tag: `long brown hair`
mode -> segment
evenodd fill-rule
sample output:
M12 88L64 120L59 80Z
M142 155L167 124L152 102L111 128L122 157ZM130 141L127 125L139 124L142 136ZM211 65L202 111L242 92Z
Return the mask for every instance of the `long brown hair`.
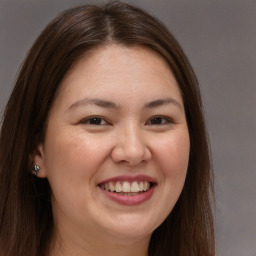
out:
M215 256L215 244L211 201L213 193L213 182L211 162L199 88L195 75L184 53L176 40L163 24L143 10L127 4L118 2L111 2L101 6L89 5L84 5L65 11L51 22L40 35L29 52L22 66L13 91L8 102L3 119L0 137L0 256L30 256L47 255L54 227L50 198L50 187L47 179L38 179L31 174L32 167L31 156L39 142L43 141L47 122L47 117L60 83L62 79L71 66L88 50L104 44L121 44L128 47L138 45L150 48L165 58L177 80L183 97L191 144L189 164L184 188L176 205L165 221L153 232L149 248L149 256L158 256L177 255L184 256Z

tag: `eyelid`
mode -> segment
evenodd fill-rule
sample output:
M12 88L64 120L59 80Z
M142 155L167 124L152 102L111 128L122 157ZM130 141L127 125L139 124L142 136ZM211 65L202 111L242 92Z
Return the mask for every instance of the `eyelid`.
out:
M110 122L106 120L107 119L101 116L91 116L84 118L78 123L86 125L89 124L87 125L97 126L110 125ZM98 124L100 125L95 124L91 124L89 123L94 117L95 119L98 118L102 120L103 122L104 120L104 124Z
M170 117L162 115L157 115L150 117L146 123L146 124L158 126L165 125L174 124L174 120ZM163 124L150 124L149 122L153 119L155 118L161 118L165 120L166 122Z
M100 126L111 125L111 123L104 117L96 115L92 115L82 119L78 123L85 125ZM174 124L174 119L168 116L162 115L154 115L147 120L145 124L148 125L158 126L165 125ZM163 122L165 123L159 123L153 124L155 123L149 123L155 118L160 118L165 121ZM93 119L98 119L96 118L101 119L101 123L99 124L94 124L89 122ZM103 121L103 125L102 123Z

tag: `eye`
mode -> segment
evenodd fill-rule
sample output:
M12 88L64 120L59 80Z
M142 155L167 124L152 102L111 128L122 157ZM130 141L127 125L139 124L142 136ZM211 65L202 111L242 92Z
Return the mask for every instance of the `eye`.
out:
M82 124L96 125L100 126L101 125L105 125L109 124L104 118L98 117L96 116L92 116L94 117L89 117L81 121Z
M168 124L173 123L172 119L167 117L161 116L156 116L152 117L149 121L149 124L154 125L164 125Z

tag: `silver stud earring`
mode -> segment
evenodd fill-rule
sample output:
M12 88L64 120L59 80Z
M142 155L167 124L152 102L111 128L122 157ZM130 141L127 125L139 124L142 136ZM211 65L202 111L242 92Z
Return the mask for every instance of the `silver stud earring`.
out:
M33 165L33 173L36 177L38 173L40 171L40 167L38 165L34 164Z

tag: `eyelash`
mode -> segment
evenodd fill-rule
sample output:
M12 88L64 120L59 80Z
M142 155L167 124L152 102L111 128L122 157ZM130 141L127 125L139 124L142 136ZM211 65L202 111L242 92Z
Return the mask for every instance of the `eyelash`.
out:
M103 118L98 116L92 116L90 117L89 117L85 119L84 118L81 122L82 124L86 124L98 126L101 125L106 125L110 123L108 122ZM100 124L99 122L103 122L102 121L106 122L104 124ZM97 123L92 123L95 122Z
M164 116L154 116L150 118L149 121L146 122L146 124L153 125L167 125L173 123L174 123L172 119L168 117ZM105 125L109 125L110 123L103 118L98 116L91 116L81 121L82 124L86 124L98 126ZM102 125L102 120L105 123L103 124ZM161 122L164 121L164 123ZM153 123L154 122L156 123Z
M151 122L151 125L167 125L173 123L174 123L172 119L168 117L164 116L154 116L150 118L149 122ZM152 120L156 121L156 123L152 123ZM160 122L164 120L164 123L159 123L160 120Z

